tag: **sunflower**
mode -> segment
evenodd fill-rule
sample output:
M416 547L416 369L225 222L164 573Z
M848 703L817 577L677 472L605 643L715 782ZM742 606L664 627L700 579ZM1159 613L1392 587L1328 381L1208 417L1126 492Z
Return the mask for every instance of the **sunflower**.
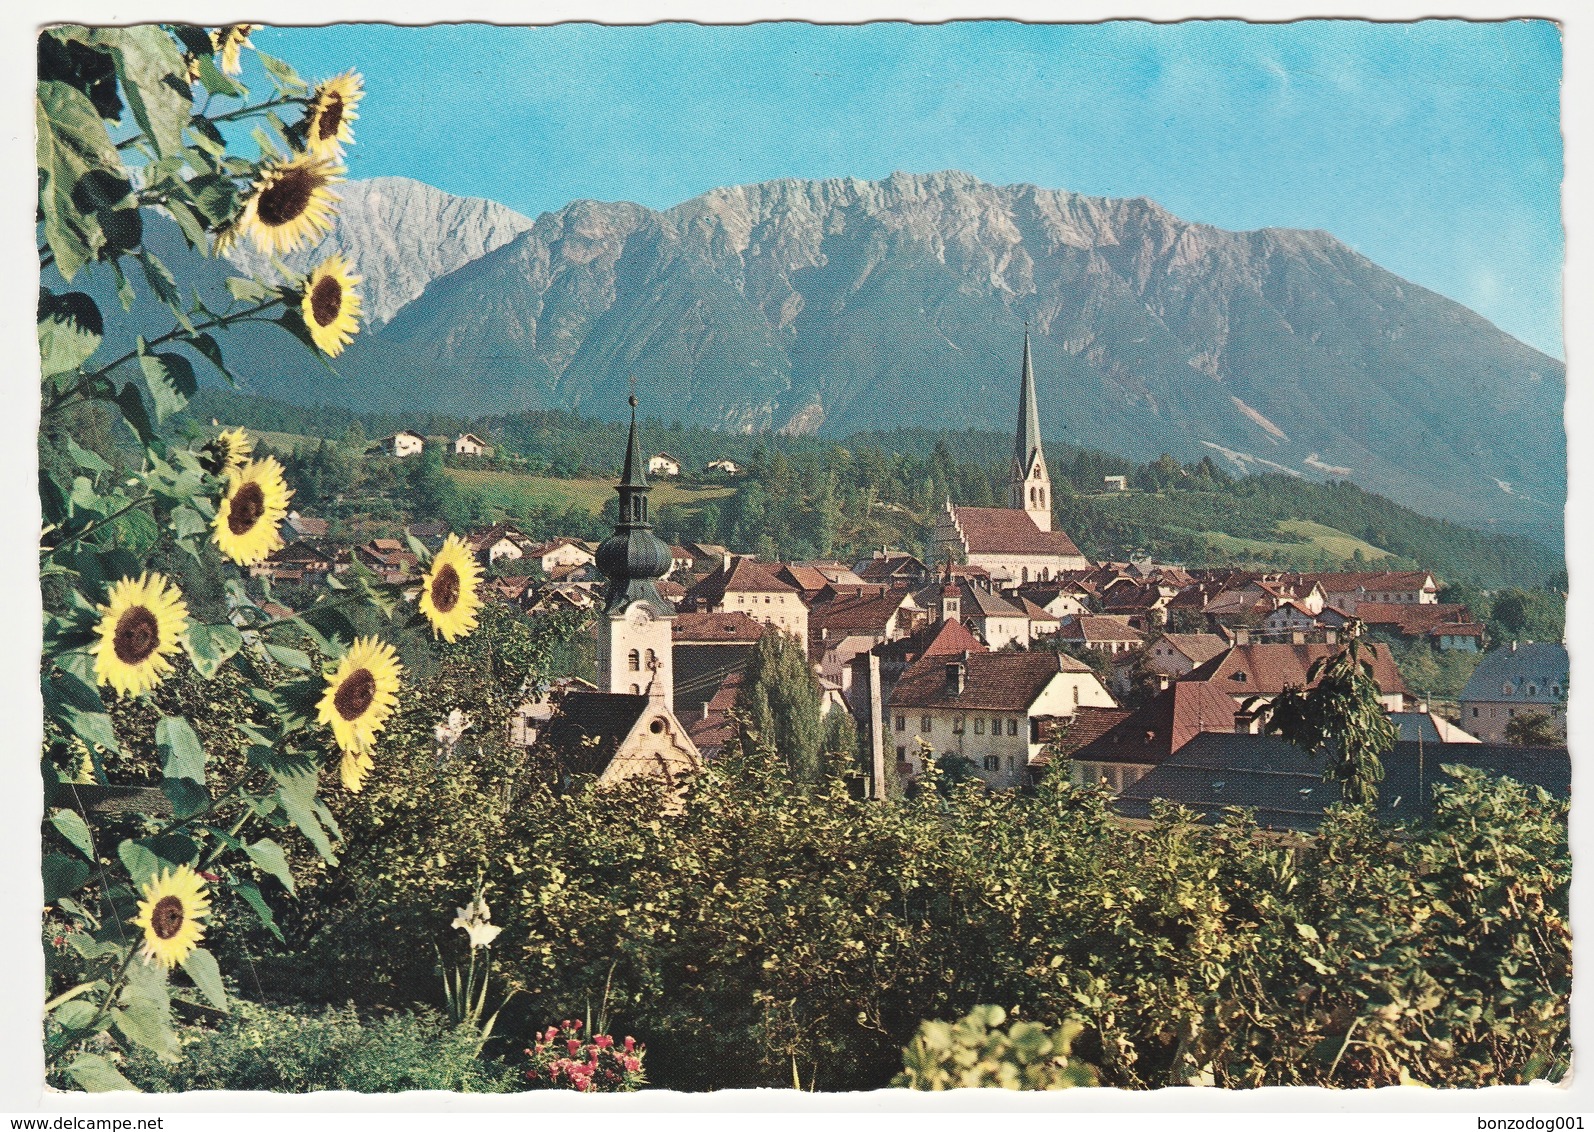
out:
M144 930L143 956L150 962L159 962L170 968L187 958L203 938L204 928L199 920L208 914L210 905L203 880L187 864L163 871L142 887L143 898L138 905L139 914L131 922Z
M183 56L187 80L190 86L199 83L201 79L201 75L199 57L191 53L185 52Z
M266 254L285 254L320 239L333 229L333 206L339 198L329 187L343 180L346 170L329 159L305 153L264 165L237 218L217 236L217 251L224 251L246 234Z
M482 568L463 540L451 534L437 553L423 579L418 605L435 633L452 642L470 633L477 625L476 613L483 603L478 591Z
M396 705L402 667L392 646L374 637L356 639L327 680L327 688L318 706L318 721L331 726L335 739L343 753L341 772L343 784L352 792L359 792L365 774L374 765L370 756L376 733L383 728Z
M137 579L123 578L110 587L108 604L99 608L101 616L95 630L101 639L89 649L94 656L97 684L111 684L120 695L139 695L155 687L174 668L167 657L177 651L189 618L179 590L162 575L145 573Z
M315 267L307 278L301 302L301 312L311 337L317 347L330 356L336 357L358 331L362 300L354 288L362 281L362 277L352 274L346 260L340 255L332 255Z
M240 54L243 47L252 46L248 36L261 25L243 24L223 26L210 34L213 51L221 55L220 68L224 74L234 76L241 74L241 63Z
M278 527L286 515L289 501L293 493L286 485L281 466L273 456L258 460L248 460L239 468L226 470L227 489L218 506L214 523L214 541L228 558L239 565L254 565L284 545Z
M316 85L301 126L304 132L306 152L331 159L340 156L343 144L352 144L353 136L350 123L357 118L356 108L363 95L362 77L352 70Z
M253 449L253 441L242 427L223 431L206 444L203 450L202 463L213 475L242 468Z

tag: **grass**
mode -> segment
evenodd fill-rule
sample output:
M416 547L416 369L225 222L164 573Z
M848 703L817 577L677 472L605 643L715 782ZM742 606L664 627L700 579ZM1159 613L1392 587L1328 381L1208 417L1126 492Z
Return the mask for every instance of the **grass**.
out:
M449 468L446 473L460 486L480 496L487 504L510 512L523 511L536 506L550 507L563 511L573 506L598 514L614 495L614 481L605 478L563 479L511 472ZM734 489L729 487L682 488L668 483L654 482L651 497L654 507L699 503L733 494Z
M1372 561L1388 556L1387 551L1332 527L1304 520L1282 520L1275 525L1282 535L1293 536L1292 540L1275 542L1243 538L1219 532L1199 532L1208 547L1235 557L1261 557L1273 561L1297 561L1308 564L1321 555L1344 561L1352 561L1355 551L1360 550L1365 560Z

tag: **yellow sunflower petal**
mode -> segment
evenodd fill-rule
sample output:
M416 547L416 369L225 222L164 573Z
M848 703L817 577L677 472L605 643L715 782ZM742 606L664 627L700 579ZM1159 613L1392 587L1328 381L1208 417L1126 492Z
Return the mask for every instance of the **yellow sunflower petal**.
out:
M170 968L185 959L198 945L205 935L201 919L208 915L210 904L203 880L191 867L185 865L163 871L143 886L137 916L130 922L143 929L144 937L141 953L149 962L159 962Z
M337 356L358 331L361 308L361 299L355 288L363 279L353 273L342 255L332 255L316 267L307 278L300 306L304 321L312 339L318 348L330 356Z
M253 441L242 427L222 431L204 446L205 458L203 462L206 469L218 474L230 469L241 469L253 449Z
M463 540L451 533L433 560L423 579L418 606L435 633L452 642L468 634L477 627L477 611L484 605L478 589L482 572L479 562Z
M363 79L357 72L352 70L316 85L302 125L307 152L323 157L334 158L341 156L343 145L352 144L353 136L350 123L358 117L356 109L363 95Z
M335 740L345 756L342 769L343 781L351 790L358 790L365 771L373 765L369 757L377 732L383 729L397 705L402 667L392 646L374 637L356 639L328 679L326 689L318 705L318 721L331 727Z
M174 668L167 658L178 650L189 619L180 591L161 574L144 573L136 580L124 577L110 588L108 604L98 608L101 616L95 630L100 639L91 647L98 684L110 684L120 696L139 695L157 686Z
M329 159L303 152L283 161L270 162L263 167L235 222L217 236L217 250L223 250L247 235L264 254L285 254L320 239L332 230L337 196L330 186L342 181L346 170Z
M261 25L239 24L222 27L211 34L211 40L214 51L220 55L220 68L225 75L235 76L241 74L241 61L240 54L243 47L252 46L248 37Z
M259 460L248 460L240 467L226 471L227 490L219 504L213 524L213 540L228 558L241 565L253 565L284 545L278 528L286 515L293 492L286 484L281 466L273 456Z

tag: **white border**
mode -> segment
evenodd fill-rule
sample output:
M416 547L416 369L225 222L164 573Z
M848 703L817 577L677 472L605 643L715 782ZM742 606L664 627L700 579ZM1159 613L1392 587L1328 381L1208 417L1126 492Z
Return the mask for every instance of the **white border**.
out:
M279 24L484 22L541 24L577 20L632 24L678 19L734 24L776 18L840 24L887 18L928 24L958 18L1011 18L1042 22L1223 17L1272 22L1337 15L1390 21L1439 16L1481 19L1550 18L1563 24L1566 246L1565 311L1594 310L1586 203L1592 186L1590 108L1594 106L1594 7L1585 0L1540 0L1529 7L1490 0L1352 2L1330 5L1278 0L1232 0L1206 6L1186 0L1052 0L548 0L535 6L488 0L275 0L271 4L136 0L14 1L0 15L6 33L0 40L0 140L5 160L0 256L12 266L0 320L9 347L0 435L0 528L18 533L0 544L0 611L10 647L0 650L0 731L6 743L5 822L0 823L0 896L6 908L23 909L40 900L37 874L38 596L31 533L39 522L35 495L36 359L31 312L35 296L31 98L34 35L39 24L61 20L112 24L164 18L210 25L247 20ZM350 1095L146 1097L41 1096L37 989L41 968L35 919L26 915L0 915L0 1015L4 1022L0 1068L0 1113L175 1115L166 1128L194 1126L182 1113L235 1112L228 1122L276 1127L287 1112L325 1127L335 1113L373 1112L395 1127L435 1118L416 1113L477 1113L484 1123L526 1125L508 1113L542 1111L558 1122L614 1119L644 1112L725 1114L745 1111L828 1113L911 1113L916 1125L936 1114L990 1112L1001 1120L1047 1112L1116 1113L1113 1124L1142 1125L1165 1113L1199 1113L1202 1125L1256 1124L1266 1113L1290 1112L1303 1128L1352 1114L1384 1124L1476 1129L1472 1114L1594 1111L1594 1081L1575 1081L1570 1087L1449 1092L1408 1089L1371 1092L1271 1089L1247 1093L1187 1089L1133 1094L1091 1093L958 1095L737 1093L586 1098L545 1093L513 1098L477 1098L432 1094L363 1098ZM1583 661L1590 634L1591 537L1579 529L1594 482L1594 411L1578 380L1594 347L1594 325L1586 318L1567 320L1569 466L1568 557L1573 590L1567 610L1575 689L1594 679ZM1573 921L1579 959L1588 957L1594 922L1588 914L1589 804L1586 798L1573 806ZM1575 759L1594 734L1594 695L1575 695L1569 714ZM1574 988L1574 1046L1592 1050L1588 981L1580 978Z

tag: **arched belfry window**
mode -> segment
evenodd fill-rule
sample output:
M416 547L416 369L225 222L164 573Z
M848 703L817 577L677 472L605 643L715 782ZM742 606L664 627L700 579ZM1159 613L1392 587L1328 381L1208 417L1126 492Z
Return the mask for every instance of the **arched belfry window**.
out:
M658 662L655 650L649 648L646 652L646 666L650 671L657 667Z
M631 671L639 671L641 666L641 657L638 650L632 649L628 655L628 669Z

